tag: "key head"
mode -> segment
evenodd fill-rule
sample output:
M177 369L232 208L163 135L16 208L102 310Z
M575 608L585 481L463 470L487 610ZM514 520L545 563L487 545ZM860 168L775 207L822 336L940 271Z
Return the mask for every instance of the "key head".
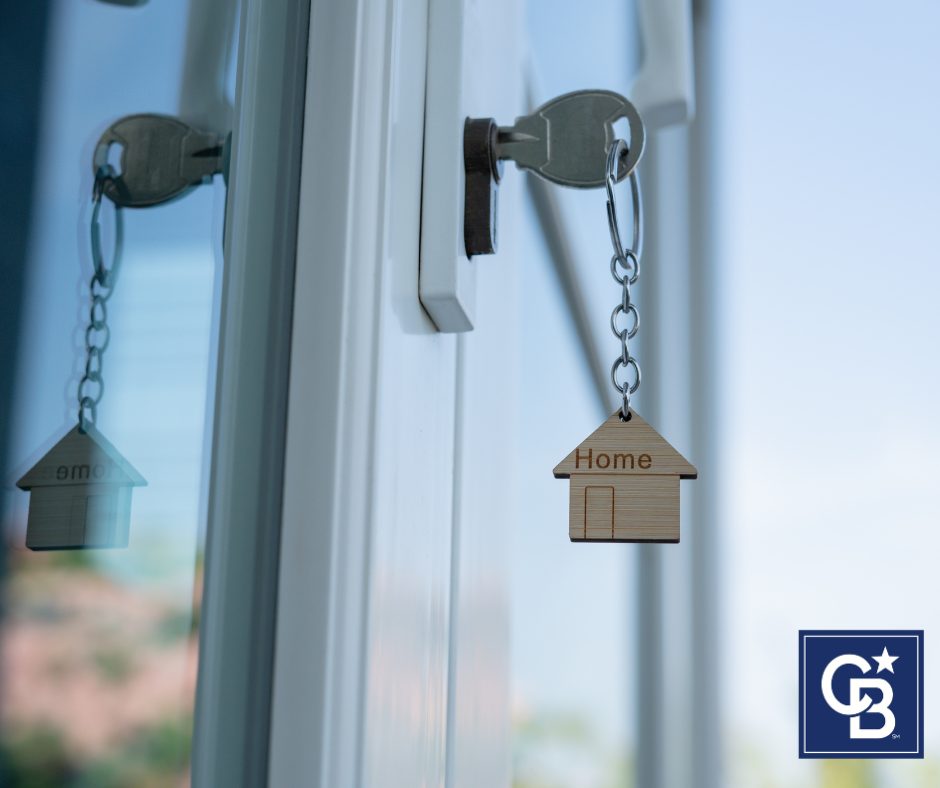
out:
M618 181L627 177L637 165L642 155L645 142L644 126L637 110L626 98L612 91L598 90L585 90L565 94L549 101L529 115L518 118L513 127L499 130L499 158L512 158L520 168L528 169L553 183L580 188L592 188L603 186L606 180L606 161L608 148L616 136L612 125L619 119L626 118L630 129L627 153L618 166Z
M121 118L104 132L96 147L92 163L96 174L108 161L110 147L118 144L121 148L119 173L102 183L103 194L121 207L146 207L175 199L221 170L222 144L218 136L195 130L175 117L153 114L139 114Z

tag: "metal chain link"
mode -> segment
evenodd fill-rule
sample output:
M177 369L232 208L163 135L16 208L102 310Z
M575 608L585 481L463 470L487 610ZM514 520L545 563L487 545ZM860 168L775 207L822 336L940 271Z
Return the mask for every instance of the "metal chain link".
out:
M112 296L119 269L122 243L123 227L120 206L115 205L114 247L110 266L105 264L101 248L100 211L104 185L116 175L111 165L104 165L97 170L93 188L91 222L91 251L94 270L89 285L91 299L85 336L86 361L84 371L77 390L79 430L84 433L89 424L94 425L97 415L97 407L104 393L104 383L102 373L103 355L110 341L110 330L107 320L107 303Z
M612 365L610 375L613 386L622 397L621 420L629 420L631 398L639 388L641 380L641 371L638 361L630 352L629 341L635 337L639 329L640 319L638 309L632 301L631 288L638 280L640 273L640 263L642 214L639 178L635 169L629 174L633 209L633 248L624 247L621 240L614 195L619 160L626 154L627 146L623 140L616 140L608 152L606 186L608 198L607 209L609 227L614 253L610 265L611 274L621 289L621 299L612 312L610 322L611 330L620 342L620 353ZM623 381L618 380L618 373L623 370ZM622 316L623 324L618 327Z

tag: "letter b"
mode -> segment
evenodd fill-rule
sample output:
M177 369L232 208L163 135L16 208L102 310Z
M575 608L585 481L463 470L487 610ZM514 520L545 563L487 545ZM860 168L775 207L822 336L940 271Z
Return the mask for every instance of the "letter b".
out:
M890 708L893 698L893 690L890 684L882 679L872 678L855 678L850 680L850 700L853 706L860 706L869 695L862 696L862 688L878 689L882 694L881 700L877 703L872 703L863 714L877 714L881 716L884 722L881 728L861 728L861 715L850 717L850 739L884 739L895 730L896 718Z

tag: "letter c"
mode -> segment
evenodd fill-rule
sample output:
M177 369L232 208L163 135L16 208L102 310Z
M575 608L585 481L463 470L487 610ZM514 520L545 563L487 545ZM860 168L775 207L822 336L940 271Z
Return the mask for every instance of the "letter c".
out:
M823 672L821 682L822 693L826 702L834 711L846 716L852 716L861 714L871 706L873 702L869 695L865 694L858 698L851 698L855 702L851 704L843 704L836 697L832 688L832 682L836 672L842 667L848 665L853 665L859 668L863 673L867 673L871 670L871 666L864 658L851 654L843 654L830 661Z

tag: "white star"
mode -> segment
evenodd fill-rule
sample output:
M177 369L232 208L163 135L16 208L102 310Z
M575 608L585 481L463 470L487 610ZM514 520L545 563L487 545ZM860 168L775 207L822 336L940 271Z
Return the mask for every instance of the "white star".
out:
M878 664L878 669L875 673L879 673L883 670L887 670L892 673L894 673L893 663L900 657L894 656L890 656L886 647L885 647L881 656L874 656L873 658Z

